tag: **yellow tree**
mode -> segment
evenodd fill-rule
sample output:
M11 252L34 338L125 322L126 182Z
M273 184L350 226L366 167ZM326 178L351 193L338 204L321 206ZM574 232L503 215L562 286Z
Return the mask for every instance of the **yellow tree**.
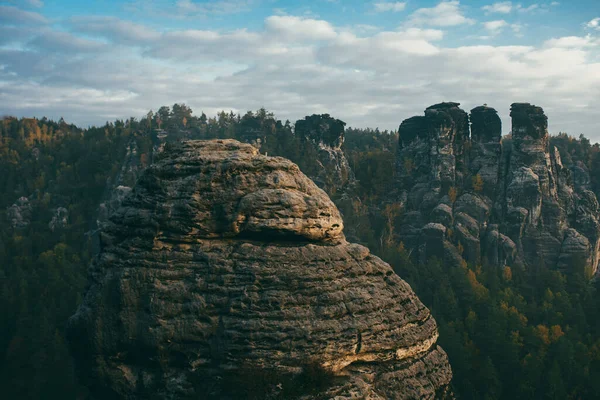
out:
M484 183L484 182L480 174L478 174L472 178L472 183L473 189L474 191L479 193L483 191Z
M450 200L453 204L456 200L457 196L457 189L453 186L451 187L450 187L448 191L448 195L450 199Z

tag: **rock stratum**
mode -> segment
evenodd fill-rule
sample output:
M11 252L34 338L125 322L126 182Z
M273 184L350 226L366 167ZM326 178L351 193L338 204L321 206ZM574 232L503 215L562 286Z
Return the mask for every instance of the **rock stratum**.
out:
M524 267L542 265L568 272L574 268L582 268L590 278L598 272L600 238L599 205L595 195L585 183L590 181L586 171L574 164L571 169L563 165L558 148L550 148L547 119L542 108L526 103L516 103L511 105L512 134L502 139L500 119L493 108L485 106L475 107L469 115L458 107L459 103L440 103L426 109L425 115L407 119L400 125L397 164L399 195L403 216L397 234L422 262L433 256L452 262L463 260L473 264L484 264L497 267L511 266Z
M266 382L264 398L292 398L294 377L303 376L320 382L293 396L308 399L427 399L451 397L449 386L452 374L445 352L436 344L438 333L434 319L405 282L392 272L392 268L362 246L345 241L341 216L329 197L287 159L259 155L257 148L231 140L191 141L167 146L160 159L146 170L101 232L101 251L90 267L89 286L82 305L69 322L68 337L80 377L96 398L146 399L235 398L231 391L242 382Z

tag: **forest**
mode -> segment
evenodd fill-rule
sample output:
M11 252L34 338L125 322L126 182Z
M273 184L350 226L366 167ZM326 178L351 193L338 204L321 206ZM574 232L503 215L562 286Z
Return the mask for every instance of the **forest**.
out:
M314 174L315 147L306 144L311 138L303 133L305 122L281 121L264 109L242 115L222 112L213 117L197 116L185 105L163 106L139 119L119 120L85 130L62 120L4 117L0 122L0 308L0 384L4 398L87 399L87 389L78 384L64 336L66 322L79 304L86 285L87 267L95 253L94 236L98 229L99 206L110 198L111 191L117 184L132 185L141 171L153 161L162 135L168 135L169 140L227 138L249 141L260 139L260 152L292 159L306 175ZM441 260L431 259L424 265L417 265L393 230L399 211L388 195L394 190L397 132L347 127L342 148L357 181L347 192L329 193L343 215L348 239L363 244L391 265L401 278L408 282L425 305L431 309L440 329L439 343L447 352L454 372L453 389L458 399L600 399L600 298L598 281L588 281L582 266L575 265L568 275L540 264L526 270L507 266L499 270L485 265L445 266ZM562 133L551 137L551 144L558 147L564 164L581 163L590 171L593 191L600 196L600 146L581 136L577 138ZM344 123L324 114L339 129L344 129Z

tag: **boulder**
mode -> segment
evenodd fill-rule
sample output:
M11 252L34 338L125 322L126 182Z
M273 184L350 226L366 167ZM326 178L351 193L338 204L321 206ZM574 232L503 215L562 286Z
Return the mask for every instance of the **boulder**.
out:
M188 141L165 149L162 159L147 169L102 232L101 254L90 265L89 286L82 305L68 323L68 338L80 376L96 398L125 399L168 398L238 398L258 384L264 385L261 398L276 398L399 399L429 399L450 395L451 370L445 352L436 344L438 336L436 324L428 309L420 302L408 284L393 273L391 267L360 245L346 242L341 217L328 196L287 159L260 155L254 147L231 140Z

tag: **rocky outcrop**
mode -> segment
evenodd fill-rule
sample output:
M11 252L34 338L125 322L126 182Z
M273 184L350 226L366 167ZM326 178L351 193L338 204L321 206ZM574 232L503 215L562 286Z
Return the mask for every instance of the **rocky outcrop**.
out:
M459 103L442 103L427 108L423 117L413 117L403 122L399 129L399 152L398 175L405 186L418 186L418 192L412 196L411 201L413 205L419 204L425 199L424 209L429 209L437 203L440 196L446 193L450 187L463 180L464 174L465 157L464 144L468 136L468 115L458 107Z
M28 198L24 196L22 196L11 206L7 208L6 214L8 222L13 228L18 229L22 229L27 227L31 223L32 207Z
M68 225L69 212L66 208L62 207L57 207L54 211L52 218L48 225L51 231L54 232L58 230L63 229Z
M470 115L471 128L469 133L467 114L458 108L458 103L443 103L428 108L423 117L409 118L400 125L397 175L401 193L398 200L404 208L404 220L397 232L404 244L419 250L419 259L423 261L434 255L440 258L440 249L455 246L461 250L463 260L475 264L483 263L493 266L527 266L539 263L568 272L577 263L583 263L590 276L597 271L599 240L598 201L589 190L590 180L584 167L576 165L566 169L556 148L550 149L546 115L541 108L527 103L516 103L511 106L512 136L501 138L501 122L495 110L487 105L474 108ZM445 226L444 234L437 228L432 236L432 224ZM455 253L449 258L456 260Z
M143 170L139 157L137 143L135 139L131 139L127 145L126 154L119 171L113 179L107 179L103 201L99 205L96 218L91 225L91 230L85 234L91 237L93 254L98 254L100 247L100 232L109 222L109 216L113 214L120 206L125 197L130 193L131 187ZM153 160L155 151L161 152L165 142L162 142L160 147L155 144L156 150L151 152L150 159Z
M302 138L302 158L307 159L309 163L303 172L307 173L316 184L330 194L334 194L348 186L355 178L342 149L344 141L344 129L345 123L340 120L331 117L327 114L322 115L311 115L295 122L294 134ZM312 157L312 153L316 153L316 157Z
M424 116L409 118L400 125L397 164L397 174L401 190L400 201L406 212L400 228L400 234L405 244L411 247L418 247L421 236L420 230L422 223L432 217L431 222L437 222L440 210L432 212L438 205L452 203L446 195L456 189L456 185L464 180L466 160L464 143L468 138L468 115L458 107L459 103L442 103L427 108Z
M256 148L232 140L189 141L166 148L160 160L148 168L101 233L101 252L90 267L89 286L83 304L69 322L68 336L80 375L97 398L234 398L230 391L243 388L243 382L268 382L264 398L292 398L297 376L328 377L325 383L304 387L306 392L293 394L301 398L430 399L448 396L451 372L445 352L436 344L438 335L435 321L410 288L383 262L365 247L345 241L341 216L327 195L285 158L261 156Z
M471 110L470 118L471 122L470 158L469 169L472 177L480 177L483 184L482 192L493 197L498 180L501 149L501 121L495 109L487 106L480 106Z

